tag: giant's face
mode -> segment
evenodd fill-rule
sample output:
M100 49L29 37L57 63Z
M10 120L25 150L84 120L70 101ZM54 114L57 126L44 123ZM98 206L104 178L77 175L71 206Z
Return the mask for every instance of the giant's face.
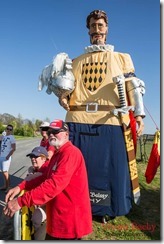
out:
M104 19L102 18L98 19L94 19L93 16L90 20L89 26L89 30L90 40L91 44L104 45L106 41L106 36L108 32L108 28Z

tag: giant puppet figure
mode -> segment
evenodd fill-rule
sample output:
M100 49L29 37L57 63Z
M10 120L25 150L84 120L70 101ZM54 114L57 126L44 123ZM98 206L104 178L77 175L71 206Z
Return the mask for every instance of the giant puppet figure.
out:
M91 46L85 47L85 53L75 59L71 62L65 53L58 54L54 61L54 68L50 75L54 77L49 83L50 93L53 92L59 97L59 103L67 110L66 121L68 123L70 132L70 140L81 150L84 155L88 174L90 194L93 215L114 217L128 214L132 206L132 200L139 205L140 195L136 165L134 145L133 140L135 135L139 136L142 134L144 126L143 119L145 116L143 102L143 95L145 91L144 82L135 76L133 63L129 54L114 51L114 47L105 43L108 30L108 19L106 13L100 10L94 10L87 16L86 25L89 31ZM72 70L74 78L68 77L68 84L70 85L69 94L64 92L60 88L61 94L56 94L56 90L53 86L61 80L65 80L65 73ZM42 76L40 80L41 89L45 82ZM60 60L65 55L65 65ZM129 123L133 116L135 123ZM133 130L132 131L131 124L135 125ZM60 63L58 69L56 63Z

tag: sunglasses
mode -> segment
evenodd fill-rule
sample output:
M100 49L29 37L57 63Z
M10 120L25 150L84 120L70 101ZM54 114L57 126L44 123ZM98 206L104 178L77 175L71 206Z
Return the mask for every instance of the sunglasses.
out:
M40 129L42 130L40 131L47 131L49 129L45 127Z
M12 129L11 128L7 128L8 131L12 131Z
M56 135L57 134L61 132L62 132L66 131L62 129L58 130L50 129L52 130L48 130L47 133L47 135L50 136L50 134Z
M35 159L41 156L31 155L30 156L29 155L30 159L35 158Z

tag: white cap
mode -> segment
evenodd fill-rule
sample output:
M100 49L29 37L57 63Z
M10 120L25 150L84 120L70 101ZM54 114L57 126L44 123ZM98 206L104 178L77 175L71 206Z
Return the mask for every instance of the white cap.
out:
M45 121L46 122L42 122L42 125L41 123L40 128L45 127L49 127L50 123Z

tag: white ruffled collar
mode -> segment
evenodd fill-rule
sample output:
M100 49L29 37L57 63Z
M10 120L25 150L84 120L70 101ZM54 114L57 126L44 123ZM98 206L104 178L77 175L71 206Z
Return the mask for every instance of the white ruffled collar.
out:
M93 45L85 47L85 53L87 53L99 51L114 51L114 46L108 44L106 45Z

